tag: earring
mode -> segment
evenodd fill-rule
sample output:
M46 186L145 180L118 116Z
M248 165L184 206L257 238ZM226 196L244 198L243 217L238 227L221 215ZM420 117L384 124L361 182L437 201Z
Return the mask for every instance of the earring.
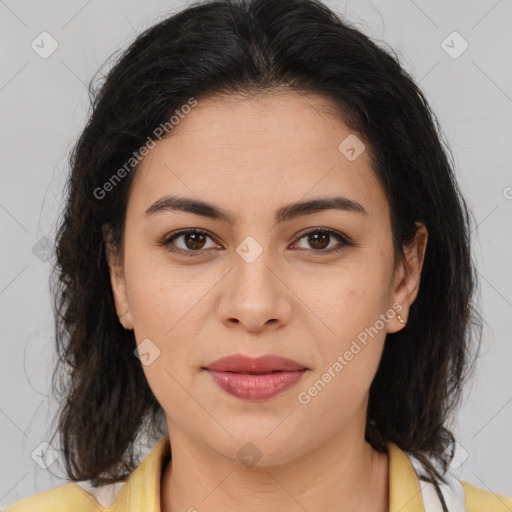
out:
M399 313L397 316L397 317L400 322L405 325L406 324L406 320L405 322Z

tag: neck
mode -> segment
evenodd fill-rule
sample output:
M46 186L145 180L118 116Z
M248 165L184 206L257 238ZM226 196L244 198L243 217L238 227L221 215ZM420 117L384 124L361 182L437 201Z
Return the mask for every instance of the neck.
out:
M278 465L245 467L240 461L225 457L205 446L196 443L182 431L175 428L170 433L172 457L163 471L161 486L161 512L192 511L211 512L221 510L225 512L237 512L249 510L256 512L279 512L325 510L344 512L356 510L360 512L385 512L389 511L388 472L388 457L373 450L363 437L357 442L345 432L331 438L327 443L297 458Z

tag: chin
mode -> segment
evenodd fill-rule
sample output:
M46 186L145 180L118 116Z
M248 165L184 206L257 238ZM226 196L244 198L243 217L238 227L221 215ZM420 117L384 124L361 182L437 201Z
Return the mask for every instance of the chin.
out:
M249 468L256 467L260 468L267 467L274 467L286 464L294 461L301 453L296 441L297 437L284 429L278 434L275 428L279 421L273 425L274 431L269 430L259 431L252 425L250 429L244 429L239 432L235 432L229 429L228 430L234 437L223 436L222 440L218 439L214 440L210 437L205 440L206 444L214 451L225 458L237 461Z

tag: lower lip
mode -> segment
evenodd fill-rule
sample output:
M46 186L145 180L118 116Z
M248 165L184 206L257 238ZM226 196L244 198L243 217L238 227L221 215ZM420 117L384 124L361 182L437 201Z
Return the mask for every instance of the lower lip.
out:
M271 398L295 385L300 380L306 369L298 371L285 371L268 374L253 375L229 372L206 370L212 377L214 381L221 388L228 393L236 397L247 400L257 401Z

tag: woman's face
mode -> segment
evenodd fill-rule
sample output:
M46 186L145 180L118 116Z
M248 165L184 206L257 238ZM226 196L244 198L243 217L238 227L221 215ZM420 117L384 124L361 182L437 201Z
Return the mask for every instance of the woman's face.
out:
M133 327L148 383L166 414L171 440L181 438L233 459L249 441L256 447L260 464L283 464L335 439L340 433L347 442L363 438L369 388L378 367L387 333L402 329L397 312L406 320L408 308L417 295L424 245L409 253L408 265L400 265L394 273L389 204L370 167L369 154L355 134L330 113L333 106L325 97L310 95L289 94L248 99L228 96L200 100L172 131L172 136L157 142L139 166L130 190L124 237L124 260L117 263L111 259L111 276L117 311L126 327ZM293 385L270 397L235 396L220 387L205 368L220 357L234 354L259 355L274 354L292 359L307 368ZM196 213L161 205L167 195L207 203L211 208L196 209ZM314 211L292 204L341 197L338 206ZM207 234L176 233L197 228ZM226 218L212 214L214 210L227 213ZM356 208L342 207L349 199Z

